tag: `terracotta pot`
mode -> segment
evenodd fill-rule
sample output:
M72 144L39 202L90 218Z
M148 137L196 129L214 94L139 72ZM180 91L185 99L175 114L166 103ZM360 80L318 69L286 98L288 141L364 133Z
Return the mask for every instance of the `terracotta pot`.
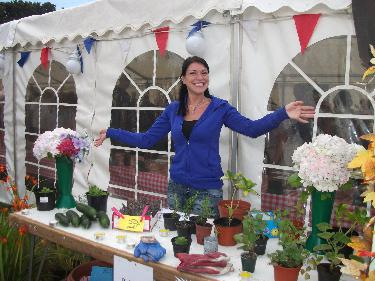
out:
M233 236L238 233L241 233L243 228L242 223L239 219L233 218L229 224L229 218L220 218L214 220L214 223L218 233L218 239L219 245L226 246L232 246L236 245L236 241L234 240Z
M242 221L244 216L247 215L250 209L251 205L250 203L245 201L239 200L233 200L233 204L234 208L238 205L238 208L234 209L233 217ZM231 200L221 200L218 205L219 213L220 217L228 217L228 210L227 206L231 206Z
M277 265L274 265L274 280L277 281L297 281L301 267L301 266L297 268L288 268Z
M339 267L335 267L331 272L330 268L330 264L328 263L321 263L317 265L318 276L318 280L321 281L339 281L341 276L341 272Z
M205 225L202 225L196 224L196 233L197 243L203 245L204 241L204 238L211 235L212 225L213 224L205 223Z
M86 276L90 276L91 272L93 266L110 267L112 267L113 266L109 264L101 261L95 260L93 261L92 261L85 263L79 265L71 271L66 280L69 281L78 281L82 279L82 278Z

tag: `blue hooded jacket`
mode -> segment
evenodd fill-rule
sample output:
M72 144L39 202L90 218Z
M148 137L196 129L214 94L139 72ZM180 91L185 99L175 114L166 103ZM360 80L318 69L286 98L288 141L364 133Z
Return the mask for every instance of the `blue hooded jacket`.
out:
M141 148L149 148L156 144L159 140L171 131L175 152L170 170L170 177L174 182L187 185L197 189L218 189L222 187L223 183L221 179L223 174L219 152L219 139L221 130L224 125L234 131L247 136L254 138L266 133L275 128L284 120L289 118L284 107L257 120L253 121L243 116L231 105L225 100L211 96L211 102L205 111L192 129L189 141L185 137L182 132L183 116L177 114L179 102L172 102L157 119L150 129L143 133L135 133L119 129L108 128L106 136L114 140L133 146Z

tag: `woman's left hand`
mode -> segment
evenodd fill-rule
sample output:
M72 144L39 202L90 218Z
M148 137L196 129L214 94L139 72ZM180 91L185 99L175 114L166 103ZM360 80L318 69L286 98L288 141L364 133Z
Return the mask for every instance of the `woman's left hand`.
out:
M303 101L295 101L290 103L285 106L286 111L289 118L297 121L303 123L308 123L309 119L313 118L315 113L315 108L311 106L305 106L303 105Z

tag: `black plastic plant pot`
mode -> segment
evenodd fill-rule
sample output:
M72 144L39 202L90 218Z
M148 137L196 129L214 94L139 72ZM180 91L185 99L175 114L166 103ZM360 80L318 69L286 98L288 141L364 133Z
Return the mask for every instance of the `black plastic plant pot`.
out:
M196 226L195 228L196 219L199 217L197 216L191 216L190 215L189 220L191 223L191 234L196 234Z
M269 238L266 236L262 235L255 243L255 245L254 250L257 255L264 255L266 250L267 243Z
M88 193L86 193L88 204L90 206L94 208L98 211L108 212L107 211L107 206L108 194L106 195L96 196L92 196Z
M48 193L33 193L35 194L37 210L42 211L49 211L54 209L55 208L55 204L56 196L55 192L50 192Z
M175 243L175 241L177 237L173 237L171 240L173 248L175 258L176 256L177 258L176 254L181 253L185 253L189 254L190 248L190 247L192 240L189 238L187 238L188 242L186 245L179 245Z
M180 215L179 214L175 214L175 216L173 216L173 213L165 213L163 214L164 224L164 228L169 230L172 231L176 231L176 224L179 220L180 219Z
M176 228L178 236L182 236L190 239L191 237L191 222L187 221L179 221L177 222L176 223Z
M335 267L331 272L330 268L330 264L328 263L322 263L317 265L318 277L318 281L339 281L341 276L341 272L339 267Z
M242 271L247 271L252 273L255 271L255 267L257 258L257 255L254 253L245 252L241 254L241 257Z

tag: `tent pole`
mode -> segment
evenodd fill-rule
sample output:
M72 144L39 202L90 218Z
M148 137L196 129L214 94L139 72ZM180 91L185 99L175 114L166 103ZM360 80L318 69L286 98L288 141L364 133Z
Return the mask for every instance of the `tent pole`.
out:
M231 44L230 67L230 77L231 99L231 104L239 111L239 95L240 77L241 61L240 56L241 52L240 35L240 30L239 15L231 15ZM230 147L231 151L229 157L229 170L233 172L237 172L238 166L238 133L231 131L230 134ZM228 194L232 194L233 188L230 184L228 187Z

